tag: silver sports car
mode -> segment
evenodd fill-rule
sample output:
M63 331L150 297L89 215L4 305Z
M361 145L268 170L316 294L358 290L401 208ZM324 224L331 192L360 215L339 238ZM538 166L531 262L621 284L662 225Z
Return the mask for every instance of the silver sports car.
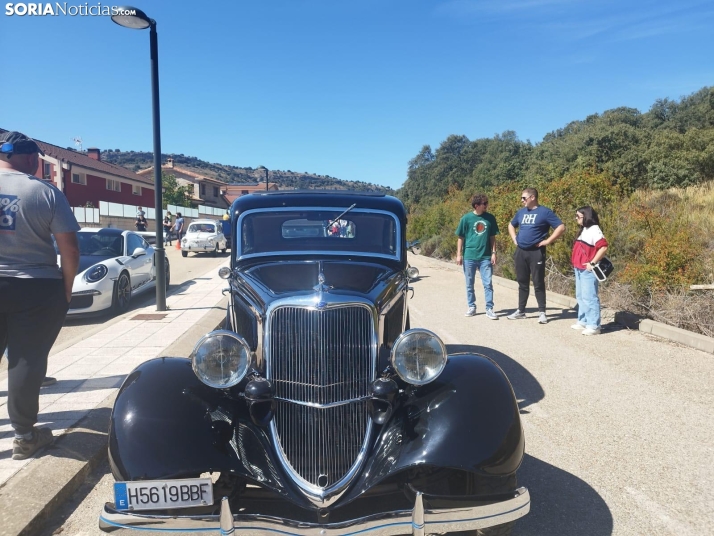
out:
M113 313L121 313L127 310L132 296L144 291L155 288L156 274L154 249L144 238L133 232L110 228L82 229L77 233L80 250L80 265L74 282L69 311L70 315L100 312L110 308ZM167 289L170 281L170 270L168 258L165 263Z

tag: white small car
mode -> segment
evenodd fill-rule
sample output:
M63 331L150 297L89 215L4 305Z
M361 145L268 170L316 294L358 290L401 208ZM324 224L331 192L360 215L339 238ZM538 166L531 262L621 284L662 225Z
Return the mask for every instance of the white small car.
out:
M220 249L224 254L227 249L227 241L222 231L220 224L213 220L194 220L188 227L185 235L181 241L181 253L183 257L187 257L189 252L211 252L215 257Z

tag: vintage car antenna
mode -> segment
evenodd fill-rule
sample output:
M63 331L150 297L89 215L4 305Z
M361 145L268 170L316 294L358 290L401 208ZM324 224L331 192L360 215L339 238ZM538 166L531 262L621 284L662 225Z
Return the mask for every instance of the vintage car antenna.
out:
M339 220L346 214L354 208L355 208L356 204L357 203L354 203L342 213L334 219L329 221L328 223L328 227L332 225L335 222Z

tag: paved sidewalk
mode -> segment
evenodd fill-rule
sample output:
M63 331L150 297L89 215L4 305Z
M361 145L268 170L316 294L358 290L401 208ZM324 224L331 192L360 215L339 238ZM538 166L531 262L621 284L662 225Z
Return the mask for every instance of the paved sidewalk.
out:
M101 404L119 388L126 375L139 364L150 359L164 355L176 341L202 321L210 313L216 318L224 317L226 312L216 311L217 304L223 301L220 290L227 284L217 276L218 269L213 269L204 275L189 281L166 298L169 311L158 313L154 304L128 313L125 318L50 356L47 375L58 378L57 384L41 390L38 426L49 426L57 437L61 436ZM7 411L7 377L0 381L0 489L6 486L9 480L16 480L29 472L29 467L52 455L52 447L36 458L16 462L11 458L13 434ZM144 314L165 316L159 319L139 320L137 316ZM199 335L197 333L191 343L195 343Z

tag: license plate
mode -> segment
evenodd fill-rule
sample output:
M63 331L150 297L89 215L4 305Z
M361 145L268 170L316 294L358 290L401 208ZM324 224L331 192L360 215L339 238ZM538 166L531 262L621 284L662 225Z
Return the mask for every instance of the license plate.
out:
M213 504L213 493L212 482L210 478L201 478L199 479L190 479L155 481L115 482L114 486L115 506L117 510L141 510L175 508L182 508L209 505Z

